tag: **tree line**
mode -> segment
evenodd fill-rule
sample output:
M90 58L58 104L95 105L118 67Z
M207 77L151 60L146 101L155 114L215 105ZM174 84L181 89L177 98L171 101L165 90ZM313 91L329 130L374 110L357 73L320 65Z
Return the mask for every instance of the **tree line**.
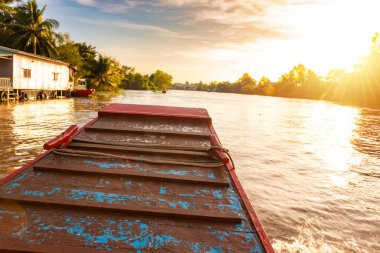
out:
M271 82L269 78L264 76L258 82L247 73L243 74L237 81L232 83L227 81L206 83L201 82L193 83L186 82L185 86L176 86L180 89L183 87L200 91L208 91L230 93L249 94L271 96L325 100L351 105L373 107L380 108L380 36L376 33L372 39L372 46L369 55L362 57L360 61L354 67L355 71L349 72L342 69L332 69L327 76L319 76L312 70L307 68L302 64L295 66L288 72L284 74L275 82Z
M77 78L85 78L88 82L90 86L99 90L112 90L120 88L127 89L150 90L165 90L171 88L173 79L171 75L163 71L159 70L149 75L144 75L135 71L135 68L120 64L116 59L102 54L97 51L95 47L84 42L79 43L72 40L67 32L63 34L58 32L59 22L54 19L44 19L44 14L46 10L47 6L39 7L36 0L16 1L18 0L0 0L0 46L3 46L49 57L63 61L72 65L78 70Z

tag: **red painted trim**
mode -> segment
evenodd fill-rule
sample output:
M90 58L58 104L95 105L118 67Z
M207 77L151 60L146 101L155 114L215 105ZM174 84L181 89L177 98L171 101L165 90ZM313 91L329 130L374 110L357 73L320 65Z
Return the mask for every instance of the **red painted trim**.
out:
M140 105L134 104L111 104L99 110L98 114L101 118L102 116L119 115L146 115L167 117L178 118L201 119L206 120L211 123L211 119L206 109L200 108L171 107L167 106Z
M92 89L87 89L89 90L75 90L71 92L72 96L80 97L83 96L87 96L91 95L96 91Z
M43 148L46 150L50 150L59 146L67 143L70 142L70 139L78 130L79 129L77 125L72 125L60 135L47 142L43 145Z
M213 152L217 155L215 156L219 157L224 164L228 164L230 161L229 157L228 156L225 152L222 152L222 151L218 149L214 149ZM210 137L210 142L212 146L218 146L222 147L222 146L219 140L215 134L212 134Z
M45 151L38 156L32 161L31 161L23 166L19 169L15 171L1 179L0 180L0 186L4 184L10 180L11 179L15 177L22 172L29 168L34 164L49 154L52 151ZM95 122L99 118L95 118L79 129L73 136L75 136L87 126Z
M257 231L263 245L263 246L267 253L275 253L269 240L254 210L230 162L225 166L227 166L229 173L242 200ZM212 134L215 135L213 141L221 145L221 143L219 139L208 115L207 110L205 115L191 115L192 111L186 111L189 113L181 114L181 110L184 108L175 107L173 112L167 111L161 114L157 112L150 113L143 110L138 110L129 112L123 111L121 112L117 110L120 105L115 106L114 104L113 107L107 107L103 109L103 113L108 113L115 114L113 113L130 114L144 114L160 116L164 116L192 118L202 118L208 120L210 129ZM0 185L2 185L22 172L29 168L35 163L40 160L47 155L52 151L48 151L43 153L35 159L7 176L0 180ZM85 127L93 123L98 120L98 117L89 122L77 131L74 136L78 135ZM158 110L163 107L154 107L154 111ZM137 108L140 106L134 105L133 108Z
M231 163L229 163L225 166L227 166L229 173L244 204L255 227L260 238L264 248L267 253L275 253L275 252L257 216L243 188ZM217 139L219 144L221 145L221 143L212 124L209 124L210 129L212 134L215 135L216 139Z

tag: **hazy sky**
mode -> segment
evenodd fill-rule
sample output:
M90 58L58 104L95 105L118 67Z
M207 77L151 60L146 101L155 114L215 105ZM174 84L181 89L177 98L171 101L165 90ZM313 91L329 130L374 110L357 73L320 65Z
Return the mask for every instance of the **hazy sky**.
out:
M175 81L234 81L246 71L258 80L263 74L275 81L281 74L290 70L292 66L302 63L324 76L332 68L348 68L355 64L361 56L369 52L371 38L375 32L380 32L380 0L190 0L39 0L40 5L48 5L46 18L55 18L61 22L61 31L70 33L74 40L87 42L95 46L100 52L116 58L123 64L136 67L136 70L145 74L161 69L173 75Z

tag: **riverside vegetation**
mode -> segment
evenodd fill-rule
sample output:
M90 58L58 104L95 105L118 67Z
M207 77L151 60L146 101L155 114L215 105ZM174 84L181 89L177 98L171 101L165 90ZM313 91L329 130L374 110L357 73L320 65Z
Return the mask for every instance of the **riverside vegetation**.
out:
M0 45L55 58L69 63L78 68L78 77L87 79L91 86L99 90L131 89L144 90L170 89L173 79L171 75L160 70L150 75L144 75L135 71L135 68L122 65L115 59L98 53L95 47L86 43L80 43L73 41L68 33L62 34L55 32L59 26L59 22L53 19L42 19L47 6L40 9L36 0L17 1L13 0L0 0ZM372 46L369 54L361 59L354 67L355 71L349 72L342 69L331 70L327 76L319 76L313 70L306 68L302 63L294 67L288 72L284 74L275 82L271 82L268 77L263 77L258 82L246 73L234 83L229 82L193 83L185 86L201 91L211 91L232 93L249 94L295 98L320 99L353 105L375 107L380 108L380 39L379 34L375 34L372 39Z
M331 101L351 105L380 108L380 38L377 32L372 39L372 44L370 52L367 56L362 57L358 63L354 67L354 71L348 72L342 69L332 69L327 76L319 76L312 70L307 68L302 64L293 67L289 72L282 75L277 82L271 82L268 77L262 77L258 82L246 73L235 82L233 83L227 81L223 82L213 82L206 84L202 82L192 83L186 82L186 85L178 86L179 89L183 88L201 91L211 91L229 93L250 94L296 98L314 99Z
M87 79L91 87L101 90L105 90L110 91L120 89L154 90L169 89L172 84L172 76L164 71L159 70L149 75L144 75L135 71L135 68L122 65L115 59L104 55L98 52L94 46L86 43L80 43L73 41L68 33L62 34L57 32L59 25L59 21L52 19L44 19L43 15L47 7L45 5L40 9L36 0L19 1L9 0L0 0L0 46L8 47L57 59L69 63L78 69L78 78L83 78Z

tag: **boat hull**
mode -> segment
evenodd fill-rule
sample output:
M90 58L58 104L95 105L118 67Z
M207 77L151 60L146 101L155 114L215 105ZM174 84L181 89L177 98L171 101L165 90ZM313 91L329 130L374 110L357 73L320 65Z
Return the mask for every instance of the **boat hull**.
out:
M71 95L75 97L86 97L91 95L94 94L95 90L93 89L89 89L85 90L76 90L72 91Z
M274 252L237 177L230 159L220 144L207 111L202 109L113 104L100 111L98 117L76 132L66 130L65 135L72 134L71 142L54 140L45 146L52 149L11 175L0 181L0 250L40 252L168 252ZM54 148L53 144L66 146L61 148Z

